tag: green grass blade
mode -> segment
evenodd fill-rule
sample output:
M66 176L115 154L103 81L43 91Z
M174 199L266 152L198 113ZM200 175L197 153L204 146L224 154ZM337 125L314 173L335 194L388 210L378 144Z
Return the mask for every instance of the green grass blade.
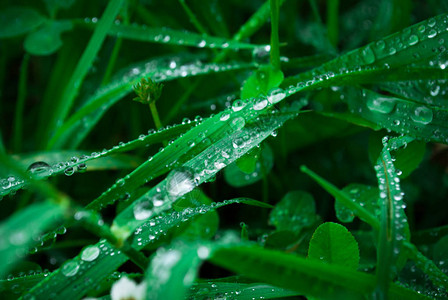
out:
M34 204L16 213L0 224L0 258L3 263L0 266L0 277L4 277L17 260L21 259L27 252L29 248L37 244L36 240L42 232L55 226L60 223L64 218L64 210L61 206L48 202Z
M335 199L354 212L354 214L374 228L378 230L380 227L379 220L371 213L355 201L346 193L340 190L332 184L327 181L303 165L300 170L305 173L311 177L329 193L335 197Z
M189 76L193 76L217 72L221 72L244 69L253 67L253 64L240 63L222 64L205 64L198 62L191 64L182 65L175 69L172 69L172 65L181 63L176 59L168 60L164 57L147 62L139 66L135 66L129 69L128 73L122 78L112 82L100 90L94 95L87 100L85 105L74 114L57 130L49 143L48 148L51 149L59 148L65 144L75 147L81 142L98 121L108 108L127 95L132 92L132 86L138 82L143 77L150 77L156 82L163 82Z
M33 296L37 299L60 299L67 296L71 299L79 299L95 286L102 281L113 272L128 259L122 252L116 249L107 242L103 240L96 244L86 247L74 258L65 262L63 266L53 272L38 284L31 289L24 297L29 297ZM141 226L136 229L133 236L130 240L133 248L139 250L148 245L155 242L169 231L201 214L230 204L239 203L252 205L253 204L264 205L254 200L246 199L233 199L211 205L204 205L194 208L188 208L184 211L168 213L162 217L158 217L141 222Z
M265 45L256 45L237 41L224 38L207 35L203 33L201 34L185 31L176 30L167 28L153 28L142 25L132 24L134 25L113 24L110 28L107 34L113 36L120 37L124 39L153 43L158 43L171 45L188 46L202 48L239 50L240 49L253 49L267 46ZM88 20L86 24L85 21L75 21L75 23L84 26L91 28L95 28L95 24Z
M400 187L400 181L396 172L389 149L397 149L413 139L409 138L404 137L393 139L389 142L385 138L383 149L378 159L375 168L377 174L379 190L380 190L379 201L381 211L378 250L378 259L376 273L378 285L376 292L381 297L386 297L388 286L398 271L399 267L397 266L399 255L403 249L403 242L410 239L409 227L404 210L405 205L403 201L403 194Z
M212 279L207 281L207 283L198 283L193 285L192 290L188 299L216 299L223 295L228 295L237 300L269 299L274 299L293 296L299 296L299 293L289 290L280 288L263 283L246 283L224 282L218 282Z
M98 26L95 30L69 81L64 89L61 99L55 104L52 115L48 121L47 130L48 137L54 133L53 129L61 126L69 112L78 93L82 83L101 47L109 29L119 12L124 1L122 0L111 0L108 4L99 22Z
M235 246L217 249L212 253L210 261L213 263L238 273L242 273L251 278L281 287L296 291L306 296L328 299L363 299L371 293L375 286L375 277L369 274L359 272L339 266L325 264L315 261L277 251L245 246ZM388 291L389 299L425 299L425 297L417 293L394 284L393 283Z

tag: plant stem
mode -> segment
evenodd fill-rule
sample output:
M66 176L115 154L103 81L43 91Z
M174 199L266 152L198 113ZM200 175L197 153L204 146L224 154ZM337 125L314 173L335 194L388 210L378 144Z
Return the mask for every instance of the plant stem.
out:
M151 101L149 105L154 122L155 125L157 130L159 130L163 127L159 117L158 111L156 107L155 101Z
M18 94L16 107L15 114L14 125L13 144L13 148L15 152L20 152L22 147L23 120L24 109L27 92L28 69L30 56L27 52L23 58L20 70L19 82L18 87Z
M279 21L279 0L270 0L271 22L271 32L270 55L270 61L272 65L273 66L277 69L280 69L280 63L279 40L279 33L278 35L279 27L278 25Z
M339 29L338 18L339 0L327 0L327 27L328 37L331 44L335 47L337 47L339 36Z

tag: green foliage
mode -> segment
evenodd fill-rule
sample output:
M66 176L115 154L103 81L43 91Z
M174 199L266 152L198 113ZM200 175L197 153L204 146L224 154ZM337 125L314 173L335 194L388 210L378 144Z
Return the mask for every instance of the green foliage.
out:
M356 270L359 262L359 251L357 242L351 233L343 226L336 223L328 222L321 225L316 229L310 242L308 253L308 257L312 259L316 259L326 263L344 266Z
M52 0L8 2L0 4L0 237L0 292L2 299L215 299L272 299L305 297L309 299L444 299L448 298L447 212L448 74L448 23L447 4L442 1L355 0L351 1L219 1L215 0L123 1Z

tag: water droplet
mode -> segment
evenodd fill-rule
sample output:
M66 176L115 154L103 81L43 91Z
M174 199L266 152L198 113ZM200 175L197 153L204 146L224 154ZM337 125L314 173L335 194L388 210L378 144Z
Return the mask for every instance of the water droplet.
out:
M233 130L237 131L243 129L245 125L245 119L241 117L237 117L231 120L233 121L230 122L230 126Z
M387 114L391 113L395 106L395 100L390 98L383 97L373 98L375 97L370 97L369 99L368 97L366 104L368 108L372 111L378 112L380 113Z
M255 111L256 110L261 110L265 108L266 108L266 107L268 103L267 99L263 98L259 98L261 99L257 99L253 107Z
M135 205L133 209L134 216L136 220L144 220L150 218L152 215L153 214L152 209L154 206L153 202L151 201L144 201L136 204Z
M87 166L86 163L80 163L77 167L78 172L82 173L86 171L87 170Z
M271 104L275 104L279 102L285 98L286 96L286 94L284 90L280 88L276 88L276 89L271 90L268 96L268 100Z
M419 39L417 35L411 35L408 40L408 44L411 46L412 45L414 45L418 43Z
M183 167L172 171L167 177L166 189L170 197L174 198L178 198L191 191L195 188L194 177L194 173L188 168Z
M418 123L423 124L425 125L430 123L432 121L433 117L433 113L431 109L427 107L423 106L420 106L415 109L414 114L411 115L412 120Z
M393 47L392 46L389 50L389 54L392 55L394 55L396 53L396 49Z
M240 99L239 100L235 100L232 105L232 110L236 112L237 111L241 111L239 110L243 109L246 104L245 102Z
M75 169L73 167L69 167L64 170L64 174L67 176L71 176L75 173Z
M225 121L229 119L230 115L229 113L225 112L223 112L220 117L221 122L222 121Z
M207 41L203 40L198 43L198 47L202 48L205 47L206 43L206 42Z
M374 53L370 47L371 46L366 46L361 52L363 59L366 64L370 64L374 62L375 62L375 57Z
M76 275L79 269L79 265L78 262L74 261L69 261L65 263L64 264L61 268L61 272L66 276L69 277Z
M440 90L440 86L438 85L434 85L430 90L431 97L432 95L433 97L438 95Z
M428 38L433 38L437 35L437 31L433 29L431 29L428 33Z
M99 256L100 250L97 246L92 245L87 247L82 251L81 258L82 260L87 261L89 262L94 260Z
M51 167L46 162L40 161L39 161L32 163L27 169L31 174L45 176L50 175L51 171Z

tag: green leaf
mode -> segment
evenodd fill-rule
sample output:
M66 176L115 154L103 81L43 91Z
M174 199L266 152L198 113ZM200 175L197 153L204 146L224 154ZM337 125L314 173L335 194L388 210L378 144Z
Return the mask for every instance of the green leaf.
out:
M262 179L264 175L268 174L271 170L273 166L273 155L272 151L269 146L265 143L261 151L257 148L253 149L259 153L251 155L250 152L239 159L235 162L231 164L224 169L224 178L228 184L234 187L240 187L247 186L256 182Z
M71 147L76 146L82 141L103 115L106 110L128 94L132 92L132 86L140 81L141 77L150 77L156 82L163 82L184 77L188 77L211 73L243 69L253 67L252 64L241 63L219 64L211 63L205 64L196 60L192 62L190 56L190 61L181 60L178 58L159 57L128 68L124 74L106 86L100 89L93 95L86 99L85 104L62 125L55 133L49 143L48 149L60 148L65 144L69 144ZM174 70L169 66L173 63L179 66ZM185 62L185 66L180 64Z
M206 245L175 245L170 249L159 249L156 254L152 259L147 271L146 280L148 286L146 295L147 299L184 299L187 291L196 279L198 270L203 260L207 259L211 251L210 247Z
M233 40L185 31L176 30L168 28L152 28L142 25L133 24L133 25L115 24L108 30L108 35L120 37L126 39L154 43L159 43L172 45L191 46L201 48L234 49L232 50L247 49L252 49L261 47L265 47L265 45L257 45L235 41ZM88 20L85 26L93 28L96 25Z
M206 280L208 281L194 284L190 293L190 298L199 299L216 299L223 295L231 295L233 299L239 300L268 299L274 299L292 296L299 296L299 293L263 283L246 283L224 282L213 280Z
M341 190L355 202L367 210L371 214L378 217L380 213L378 205L378 198L379 192L378 188L366 185L353 183L355 184L350 184ZM355 216L355 212L348 208L343 204L345 202L341 198L337 198L335 202L335 209L337 218L342 222L352 222Z
M61 206L47 202L32 205L14 214L0 224L0 257L3 262L0 266L0 277L4 277L17 261L27 253L29 248L35 245L38 238L42 232L55 226L63 220L64 211Z
M325 263L334 264L347 267L348 268L356 270L358 267L360 257L359 252L358 244L352 234L343 226L336 223L328 222L319 226L315 231L309 245L308 258L319 260Z
M419 166L423 159L426 151L426 146L424 142L420 141L412 141L404 147L393 151L393 153L395 160L394 164L396 169L402 173L398 176L403 179L407 177ZM383 135L379 132L372 132L369 138L369 157L370 161L374 164L382 148L381 140Z
M316 220L316 213L315 202L312 196L308 193L301 191L293 191L286 194L270 213L269 223L275 226L278 232L279 231L287 230L298 236L303 228L311 226Z
M68 21L48 21L45 25L41 26L38 30L31 33L26 37L24 44L25 50L29 53L33 55L41 55L43 56L52 54L58 50L62 45L61 34L64 32L72 29L72 24Z
M70 260L66 261L64 265L47 276L38 284L28 291L25 297L48 298L48 294L59 298L66 297L79 299L101 282L106 278L120 266L128 260L127 256L104 240L102 240L98 243L84 248L77 256ZM226 205L238 203L250 205L269 206L254 200L242 198L238 198L208 205L204 205L194 208L187 208L181 212L173 212L163 215L163 217L151 218L139 223L141 226L136 227L133 235L129 239L134 249L141 250L146 246L154 243L168 232L172 230L195 217ZM136 211L137 217L148 213L145 207L140 206ZM123 212L116 217L123 217ZM133 212L131 217L134 218Z
M37 11L31 8L23 7L9 7L0 12L0 38L8 38L17 36L28 32L36 28L44 22L45 18Z
M375 277L369 274L356 271L346 267L326 264L282 252L247 246L231 246L215 250L212 254L210 260L213 263L237 273L241 273L253 279L258 280L277 286L293 290L308 297L317 297L321 299L363 299L371 293L375 286ZM395 284L391 284L387 296L391 299L426 299L426 297L415 292Z
M266 65L261 67L257 70L253 72L251 76L247 79L243 85L241 93L241 98L246 99L256 97L262 95L266 96L271 89L279 86L282 83L284 76L280 69L275 68L271 65Z

